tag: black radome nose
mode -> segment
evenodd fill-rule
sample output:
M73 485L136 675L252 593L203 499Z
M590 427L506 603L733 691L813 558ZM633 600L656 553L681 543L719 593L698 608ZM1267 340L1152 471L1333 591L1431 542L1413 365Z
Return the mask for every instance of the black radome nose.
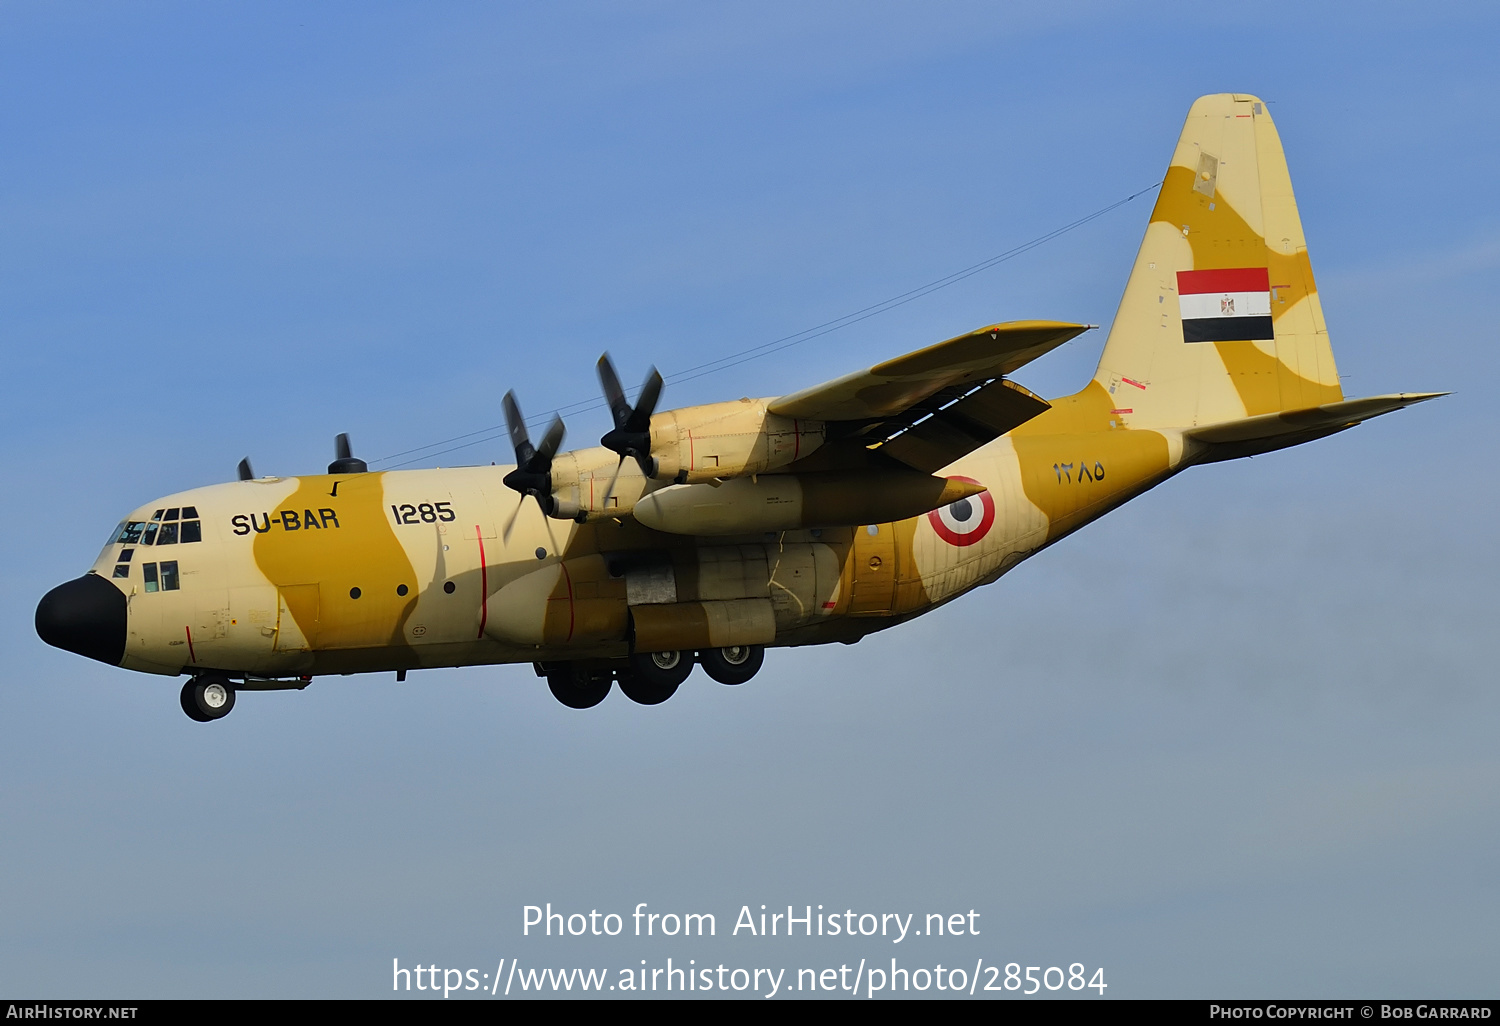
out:
M63 584L49 591L40 601L35 614L35 624L38 635L50 645L113 665L120 665L125 650L127 631L127 602L123 593L103 578L92 573Z

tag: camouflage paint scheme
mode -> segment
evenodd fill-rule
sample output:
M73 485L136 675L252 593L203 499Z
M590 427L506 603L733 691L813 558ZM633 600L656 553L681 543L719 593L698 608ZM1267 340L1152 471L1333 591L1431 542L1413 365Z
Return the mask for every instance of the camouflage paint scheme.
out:
M501 483L510 468L494 466L263 479L210 486L155 500L127 518L147 522L162 508L194 506L203 522L203 542L167 550L138 547L129 579L110 578L122 544L108 545L93 568L128 596L127 668L168 675L210 670L269 677L519 662L618 660L635 651L741 644L798 645L852 640L921 614L1001 575L1015 564L1191 464L1263 452L1345 429L1367 418L1431 396L1413 393L1344 403L1279 139L1260 100L1225 93L1197 100L1188 116L1096 373L1087 385L938 472L985 489L927 513L894 522L700 538L649 530L629 515L595 511L584 523L550 519ZM1275 340L1184 342L1176 273L1220 268L1266 268ZM144 593L139 564L171 554L180 559L181 589ZM783 400L755 400L756 411L796 410L826 394L811 390ZM419 511L415 523L398 523L403 505ZM636 493L656 487L637 475Z

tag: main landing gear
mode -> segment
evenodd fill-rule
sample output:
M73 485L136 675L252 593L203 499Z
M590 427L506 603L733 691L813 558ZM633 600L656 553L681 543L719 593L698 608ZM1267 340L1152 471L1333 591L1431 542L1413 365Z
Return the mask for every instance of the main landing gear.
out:
M181 707L188 717L198 722L207 722L227 716L234 706L236 692L228 677L214 674L206 674L190 678L181 691L180 697Z
M569 708L584 709L597 705L607 696L612 685L612 674L608 671L587 670L579 663L555 664L546 670L549 689L557 700Z
M572 663L536 664L537 675L546 677L552 694L565 706L578 709L590 708L602 702L615 681L627 698L640 705L658 705L670 698L690 675L696 662L711 679L727 685L738 685L751 679L760 669L764 661L764 647L757 645L723 647L696 652L678 651L634 654L624 665Z

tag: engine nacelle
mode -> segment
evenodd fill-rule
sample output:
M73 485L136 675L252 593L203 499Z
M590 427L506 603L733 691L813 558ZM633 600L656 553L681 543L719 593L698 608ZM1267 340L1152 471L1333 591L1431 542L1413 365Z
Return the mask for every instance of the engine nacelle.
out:
M680 484L749 476L784 467L816 450L826 438L823 422L799 420L770 413L767 408L773 399L743 399L735 401L683 408L653 415L650 428L652 456L658 461L657 480L669 480Z

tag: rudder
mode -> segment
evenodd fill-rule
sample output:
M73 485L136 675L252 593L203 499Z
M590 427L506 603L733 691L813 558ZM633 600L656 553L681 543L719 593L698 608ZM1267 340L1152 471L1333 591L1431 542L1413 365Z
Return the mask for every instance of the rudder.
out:
M1126 427L1187 428L1338 402L1343 398L1281 144L1273 122L1259 98L1242 94L1218 94L1199 98L1190 109L1094 378L1111 393L1115 418Z

